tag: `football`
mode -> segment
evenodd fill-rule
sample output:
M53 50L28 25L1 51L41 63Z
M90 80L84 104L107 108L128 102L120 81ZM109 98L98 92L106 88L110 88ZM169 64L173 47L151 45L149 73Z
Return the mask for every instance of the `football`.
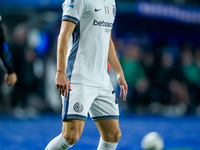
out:
M163 150L164 146L164 144L163 140L160 135L156 132L151 132L147 134L146 134L143 138L141 142L141 146L143 150Z

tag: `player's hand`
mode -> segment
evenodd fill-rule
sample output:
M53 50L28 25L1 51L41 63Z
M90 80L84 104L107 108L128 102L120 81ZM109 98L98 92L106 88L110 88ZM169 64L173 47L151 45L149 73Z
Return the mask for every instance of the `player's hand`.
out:
M69 80L64 72L57 72L55 79L55 83L58 91L60 95L65 96L66 99L68 95L68 90L72 91L70 90L72 90L70 84Z
M5 81L8 86L12 86L17 82L17 78L16 73L13 73L9 74L5 74L4 81L5 79Z
M120 96L121 98L123 95L123 100L126 101L126 98L128 90L128 86L124 77L124 75L118 75L117 78L120 88Z

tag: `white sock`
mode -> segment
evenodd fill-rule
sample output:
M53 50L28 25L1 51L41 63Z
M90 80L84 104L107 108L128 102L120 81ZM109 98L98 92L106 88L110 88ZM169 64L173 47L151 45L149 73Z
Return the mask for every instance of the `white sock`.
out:
M50 143L46 146L45 150L66 150L70 148L71 147L73 146L71 145L67 142L67 141L62 135L61 133L60 135L59 135L49 142Z
M103 140L100 136L99 146L98 144L98 149L96 150L115 150L118 144L119 143L112 143L104 141Z

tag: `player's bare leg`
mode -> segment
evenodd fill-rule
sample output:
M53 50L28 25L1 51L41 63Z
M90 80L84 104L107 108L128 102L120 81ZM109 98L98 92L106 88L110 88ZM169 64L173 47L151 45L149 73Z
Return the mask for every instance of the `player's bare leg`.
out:
M72 145L76 143L79 139L83 131L84 126L85 122L86 121L80 120L67 120L69 121L63 122L63 124L62 133L63 137L67 140L70 145Z
M49 143L45 149L46 150L66 150L70 148L74 144L78 141L82 133L84 127L85 121L81 120L68 120L63 122L62 134L61 134L55 138Z
M119 127L119 121L116 119L111 119L107 120L103 120L95 121L96 124L98 128L101 135L101 137L98 148L97 150L115 150L119 141L121 137L121 131Z

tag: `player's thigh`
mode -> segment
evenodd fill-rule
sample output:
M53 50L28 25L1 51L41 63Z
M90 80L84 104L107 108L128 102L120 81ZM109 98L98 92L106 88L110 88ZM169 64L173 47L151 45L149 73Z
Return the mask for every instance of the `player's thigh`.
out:
M91 117L93 121L102 120L114 119L118 119L119 117L119 110L118 101L117 101L115 93L113 89L107 89L99 88L98 96L96 97L91 106L89 111L90 117Z
M78 120L73 119L69 120L63 121L62 133L63 137L67 138L65 139L70 138L76 138L78 139L81 135L82 134L85 123L85 121L83 120Z
M101 135L102 139L108 142L118 142L121 136L121 132L120 130L118 118L119 118L119 114L118 101L117 103L115 92L114 93L113 89L106 89L100 88L99 91L99 93L97 97L93 102L89 112L90 114L90 115L95 122L98 128Z
M99 120L95 121L97 127L101 135L102 139L106 141L107 142L118 142L121 136L121 131L119 125L119 120L117 119L109 119L105 120Z
M71 84L72 91L69 91L68 96L67 98L66 98L62 96L62 105L63 103L62 110L62 116L63 124L62 135L67 139L75 139L76 142L80 136L81 136L88 113L89 110L91 105L97 94L96 94L98 90L97 88L93 88L85 85L79 84Z

